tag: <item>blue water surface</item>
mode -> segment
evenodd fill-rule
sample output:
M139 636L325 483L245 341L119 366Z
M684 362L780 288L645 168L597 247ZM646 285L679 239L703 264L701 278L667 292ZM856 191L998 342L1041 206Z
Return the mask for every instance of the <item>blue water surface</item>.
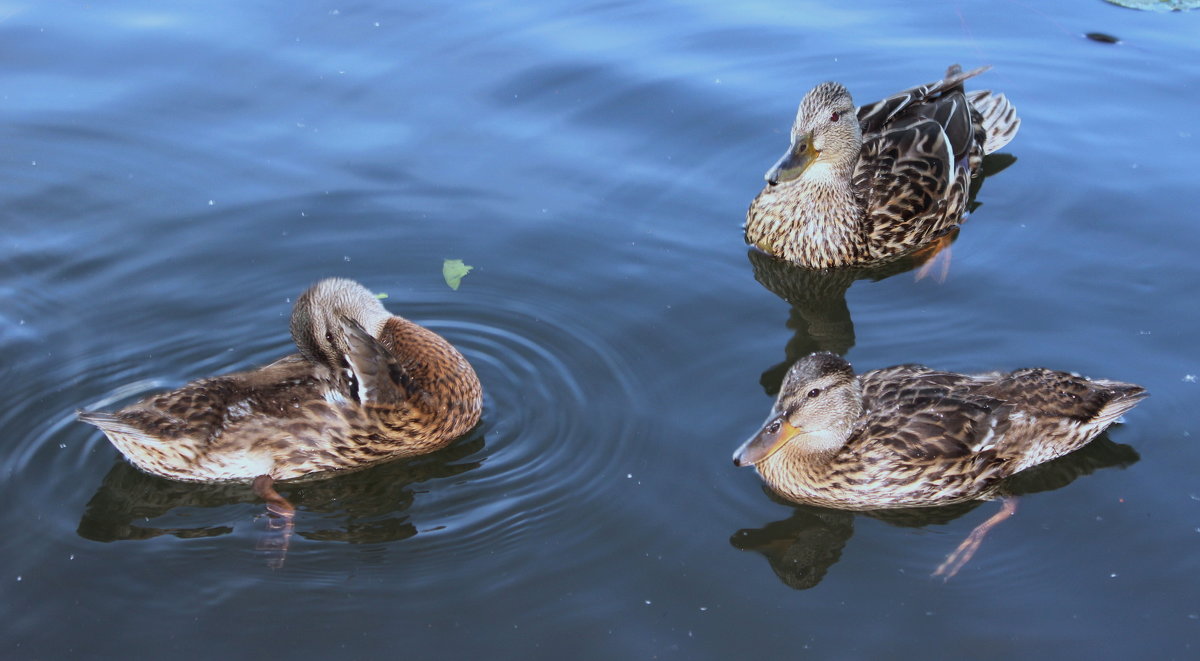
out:
M7 2L0 6L0 218L0 377L6 405L0 413L0 656L7 659L126 658L437 658L1192 659L1200 652L1200 400L1197 113L1200 102L1200 13L1138 13L1097 0L970 2L366 2ZM281 490L297 505L296 532L283 567L271 570L258 551L266 510L245 485L181 485L137 473L96 430L73 420L76 408L113 408L199 377L260 365L292 350L286 326L292 299L317 278L351 276L387 296L388 309L429 326L463 349L486 387L485 417L478 430L436 455ZM816 348L842 351L861 370L912 361L963 372L1039 365L1139 383L1153 393L1068 471L1045 476L959 575L945 583L928 575L995 503L912 522L791 507L767 496L754 472L731 466L730 453L765 417L786 365ZM798 99L817 81L841 80L861 103L936 78L952 63L994 68L967 86L1004 91L1024 121L954 245L946 278L876 273L855 282L773 271L743 245L740 226L765 171L783 151ZM441 279L444 258L474 266L456 292Z

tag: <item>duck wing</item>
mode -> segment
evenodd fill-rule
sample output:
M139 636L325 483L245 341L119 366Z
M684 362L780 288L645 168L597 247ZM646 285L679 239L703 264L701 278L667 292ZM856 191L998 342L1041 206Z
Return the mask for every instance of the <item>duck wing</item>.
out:
M220 436L233 425L248 417L260 415L287 418L298 416L295 404L319 397L319 380L314 373L313 365L298 355L292 355L259 369L198 380L178 389L158 394L113 413L93 411L77 411L77 419L98 426L111 438L115 432L147 445L186 439L202 443Z
M955 65L943 80L908 90L859 109L858 116L863 132L863 146L852 179L852 186L865 210L872 245L888 253L930 241L950 230L959 222L971 174L979 168L983 152L982 118L964 96L962 81L987 70L983 67L963 74Z
M976 386L991 375L974 376L935 370L923 365L905 364L864 372L859 378L862 390L864 410L889 410L906 403L927 403L938 398L943 398L958 390L967 390Z
M995 443L1009 430L1012 408L1000 400L971 393L953 392L947 395L911 395L893 406L868 411L852 433L846 447L845 461L864 467L872 484L891 493L907 495L902 500L910 505L945 503L977 497L1015 471L1006 459L996 454Z
M418 394L419 388L399 360L381 341L370 334L355 321L347 319L342 324L348 342L349 350L346 355L349 388L354 399L359 402L393 406L408 400Z

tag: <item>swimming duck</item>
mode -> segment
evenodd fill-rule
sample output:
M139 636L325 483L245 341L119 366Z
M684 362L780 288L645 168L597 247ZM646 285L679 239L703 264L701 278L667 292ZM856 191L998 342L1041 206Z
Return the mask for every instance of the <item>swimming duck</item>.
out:
M1096 380L1042 368L969 375L938 371L919 365L899 365L856 375L848 361L831 353L813 353L790 367L767 421L732 457L736 466L754 466L771 489L791 501L835 509L862 511L942 505L993 498L1005 478L1083 447L1147 395L1142 386L1110 380ZM1006 500L1002 511L977 528L934 574L950 577L970 558L989 529L1015 512L1015 500Z
M292 508L273 488L274 481L319 476L440 449L475 426L481 416L482 392L477 376L463 355L439 335L399 316L392 316L372 293L356 281L335 278L319 281L296 300L289 327L299 351L262 368L194 381L175 391L154 395L114 413L79 411L78 419L97 426L132 464L148 473L175 480L194 481L250 480L275 514L290 515Z
M733 455L736 466L755 466L772 489L793 501L836 509L859 510L932 506L987 498L1002 479L1082 447L1145 397L1147 392L1137 385L1107 380L1095 380L1042 368L969 375L938 371L919 365L900 365L856 375L848 361L831 353L814 353L798 361L788 372L767 422Z
M1004 147L1015 135L1021 122L1006 96L988 91L964 92L963 82L989 69L985 66L965 73L955 64L942 80L908 90L856 109L848 89L836 82L820 83L805 96L799 107L787 153L765 174L767 184L750 205L745 226L746 241L767 253L813 269L873 263L905 253L945 236L960 222L966 206L970 179L979 172L983 156Z

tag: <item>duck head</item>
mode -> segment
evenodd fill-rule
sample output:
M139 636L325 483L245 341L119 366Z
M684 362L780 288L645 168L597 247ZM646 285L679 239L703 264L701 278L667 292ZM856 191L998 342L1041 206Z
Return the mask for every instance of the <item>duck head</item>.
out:
M791 143L787 152L764 176L770 186L796 180L804 176L820 176L823 170L842 170L854 165L862 148L862 134L852 97L844 86L835 82L824 82L809 91L801 102L791 132Z
M303 356L311 362L336 367L343 365L350 349L344 325L353 321L373 337L378 337L385 323L391 316L376 296L360 284L350 279L331 278L318 282L303 293L295 302L290 323L292 337Z
M862 397L860 384L849 363L835 354L823 352L809 355L793 365L785 376L779 395L769 416L758 432L743 444L732 456L736 466L757 465L786 447L791 451L807 454L833 451L842 446L862 411Z

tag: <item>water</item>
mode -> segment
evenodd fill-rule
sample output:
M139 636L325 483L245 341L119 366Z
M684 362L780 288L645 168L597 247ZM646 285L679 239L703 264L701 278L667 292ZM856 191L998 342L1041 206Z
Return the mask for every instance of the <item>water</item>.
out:
M6 398L0 454L0 655L15 659L227 656L497 658L1194 658L1200 641L1200 502L1197 356L1195 116L1200 69L1200 13L1149 14L1078 0L1059 3L453 3L312 3L258 7L243 3L10 3L0 10L3 223L0 367ZM98 432L72 420L76 407L115 406L198 377L261 364L287 352L289 303L310 282L336 274L388 293L387 306L444 334L474 362L488 394L481 428L442 453L283 490L300 508L285 567L270 570L256 548L265 509L244 487L177 485L132 471ZM959 576L945 584L928 574L996 504L962 508L920 522L851 516L778 504L728 456L765 416L787 362L818 347L844 351L860 370L908 361L963 371L1041 365L1141 383L1153 394L1067 471L1041 480ZM783 150L796 102L815 81L839 79L863 102L934 78L951 62L995 67L971 84L1004 90L1025 120L1004 170L988 179L955 246L947 280L875 273L851 283L768 273L747 254L738 229L763 173ZM441 280L445 257L475 266L456 293ZM1084 38L1093 31L1118 37L1118 45Z

